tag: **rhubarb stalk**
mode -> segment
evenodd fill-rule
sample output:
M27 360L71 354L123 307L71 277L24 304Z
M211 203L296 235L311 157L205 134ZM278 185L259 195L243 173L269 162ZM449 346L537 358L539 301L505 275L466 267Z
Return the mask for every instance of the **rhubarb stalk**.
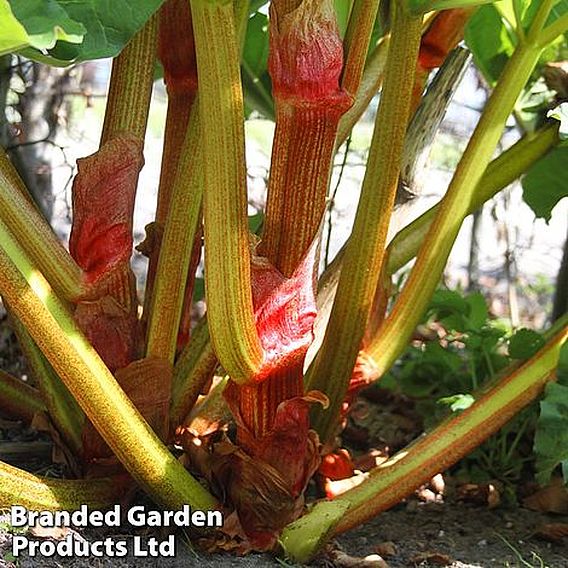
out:
M162 236L170 208L171 198L181 158L184 154L183 146L186 139L190 114L193 107L197 90L197 72L190 6L188 0L167 0L159 12L158 56L164 68L164 80L168 97L164 142L155 222L147 228L151 241L151 246L148 251L149 263L145 291L144 319L148 319L151 313L151 304L153 300L153 291L161 245ZM176 208L171 206L171 211L175 214Z
M352 98L338 85L343 63L343 52L332 3L328 0L305 0L298 4L276 0L271 5L270 45L269 64L276 107L276 128L273 149L265 221L259 252L286 276L290 276L306 253L318 232L325 209L327 190L337 128L340 117L350 106Z
M32 257L44 273L51 284L66 300L72 300L80 296L84 292L83 276L82 271L65 249L45 219L31 201L28 196L27 190L4 151L0 149L0 217L25 247L26 252Z
M404 348L423 313L439 280L456 237L463 221L469 210L478 184L501 136L507 119L520 93L530 76L540 56L542 49L538 42L539 34L553 4L547 0L542 2L525 40L518 45L503 71L464 153L448 189L418 254L416 263L393 309L377 333L377 338L372 347L371 354L375 360L381 374L389 368Z
M0 508L7 509L16 504L35 511L58 510L73 511L86 504L89 509L103 509L114 503L123 496L130 483L128 476L108 478L81 480L66 480L45 478L35 475L0 461Z
M330 320L322 346L308 372L307 381L309 388L325 392L331 400L330 409L324 412L315 410L314 423L321 437L326 440L333 436L339 413L355 363L370 311L384 257L384 250L390 216L397 187L404 140L409 114L414 74L420 41L422 19L405 13L397 3L393 3L394 19L384 84L359 205L351 238L346 250L343 267Z
M21 320L74 397L125 467L144 489L160 503L177 509L187 502L196 508L205 509L215 507L216 501L183 467L161 442L130 401L88 341L84 337L66 308L60 301L42 275L17 243L4 224L0 220L0 294L7 299L15 315Z
M432 477L457 462L503 426L522 409L536 398L553 375L556 368L561 347L568 337L568 318L554 325L554 334L544 347L532 358L522 365L516 364L503 374L503 378L474 395L477 400L467 410L455 413L430 432L371 471L370 476L358 486L331 502L338 507L329 514L329 501L323 501L315 505L311 511L283 531L281 539L286 556L298 562L305 562L312 556L328 537L353 528L394 505ZM318 519L324 527L318 526ZM311 531L306 533L309 526Z
M247 216L246 174L244 154L243 102L239 69L239 48L235 32L232 4L221 1L193 0L191 3L200 87L199 105L203 151L207 158L204 163L204 184L205 273L208 319L213 345L220 362L235 382L248 382L262 364L263 356L255 325L252 301Z

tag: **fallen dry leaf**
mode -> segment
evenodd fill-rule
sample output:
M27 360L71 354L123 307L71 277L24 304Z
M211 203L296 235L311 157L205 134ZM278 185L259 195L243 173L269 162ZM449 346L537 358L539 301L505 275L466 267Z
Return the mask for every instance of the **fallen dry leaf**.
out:
M529 509L547 513L568 514L568 489L563 485L561 480L553 480L551 484L539 490L532 495L524 499L523 503Z
M386 561L377 554L372 554L365 557L359 557L351 556L344 552L339 550L334 550L329 553L329 556L335 567L340 568L388 568Z
M491 483L487 484L464 484L457 488L457 496L458 500L478 505L485 505L489 508L493 508L499 505L500 501L500 491L494 484Z
M549 523L538 526L534 534L535 536L544 540L557 543L561 542L564 538L568 538L568 523Z
M388 557L397 556L398 552L396 545L391 541L386 541L378 544L373 550L382 557Z
M56 540L62 540L70 533L71 529L65 526L60 527L58 526L52 527L34 526L29 529L29 533L33 536L39 538L48 538Z
M453 562L452 558L446 554L441 553L436 551L426 551L414 555L410 560L413 565L418 566L423 563L433 564L439 566L447 566Z

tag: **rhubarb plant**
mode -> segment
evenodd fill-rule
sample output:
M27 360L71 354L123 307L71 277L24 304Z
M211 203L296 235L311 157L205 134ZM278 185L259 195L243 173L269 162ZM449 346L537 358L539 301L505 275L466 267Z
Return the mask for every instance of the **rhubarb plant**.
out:
M400 501L422 483L468 454L544 391L559 397L553 383L560 352L568 334L566 318L560 319L528 360L508 366L471 398L474 402L377 468L356 488L306 507L306 489L313 476L349 477L354 469L339 440L342 421L357 390L381 378L405 350L436 289L457 234L466 216L529 170L533 171L559 148L558 124L552 119L491 161L504 129L545 48L562 40L568 27L566 0L508 0L495 4L479 0L394 0L379 10L379 0L354 0L347 11L342 32L332 0L271 0L268 15L242 0L144 0L135 15L121 2L110 12L105 2L54 1L50 14L35 19L26 2L0 0L1 53L16 52L47 63L61 65L115 55L99 151L80 160L73 184L73 222L68 252L29 200L26 189L4 152L0 153L0 293L35 376L34 388L1 371L0 411L27 421L40 413L49 418L75 479L50 481L0 462L0 506L18 503L37 509L112 505L128 489L139 487L166 507L221 508L227 516L224 532L207 536L207 543L238 551L277 550L299 562L311 559L331 536L351 528ZM429 77L443 66L465 33L477 62L504 62L489 79L493 90L442 201L388 240L413 116L420 106ZM322 275L318 274L320 240L334 155L378 90L380 99L354 226L346 246ZM156 63L160 61L169 100L156 214L137 250L150 257L143 303L139 301L130 262L133 245L133 213ZM246 107L274 116L276 122L263 227L259 236L249 233L244 119ZM197 266L203 256L207 315L191 329L191 306ZM493 9L493 37L506 37L504 52L488 53L478 21ZM416 261L400 293L392 302L391 276L415 256ZM548 471L563 460L546 455ZM170 450L175 443L184 453L178 460ZM263 46L255 63L251 44ZM266 19L267 34L257 23Z

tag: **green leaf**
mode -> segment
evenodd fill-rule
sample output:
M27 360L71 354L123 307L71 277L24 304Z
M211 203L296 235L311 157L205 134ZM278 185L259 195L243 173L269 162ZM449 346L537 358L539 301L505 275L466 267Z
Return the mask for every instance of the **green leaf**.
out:
M248 223L249 231L253 234L258 234L260 229L261 229L264 221L264 212L260 212L248 217Z
M540 404L540 414L537 423L534 441L534 451L536 455L536 480L543 485L547 484L553 472L557 466L561 464L565 483L568 483L568 386L554 383L546 385L544 398Z
M164 0L139 0L135 4L128 0L44 0L9 0L15 16L32 37L31 46L21 53L35 60L55 65L65 65L87 60L116 56L133 36L160 6Z
M465 29L465 40L472 53L477 66L490 84L495 84L515 47L515 33L508 24L500 11L493 5L481 6L470 19Z
M81 44L87 29L83 24L71 18L58 1L54 0L10 0L15 15L24 26L30 38L30 45L39 50L46 50L54 48L57 41L61 40L73 44Z
M449 406L452 412L462 411L467 409L475 402L475 398L470 394L458 394L450 396L441 398L436 403Z
M559 359L557 369L557 377L558 383L568 387L568 340L562 346L560 350Z
M563 102L558 106L547 113L547 117L555 119L560 122L559 132L559 136L562 141L568 141L568 102Z
M249 19L246 34L241 67L241 72L245 99L248 115L253 109L267 118L274 120L274 105L271 92L271 83L267 67L269 46L268 19L266 15L258 11Z
M469 311L469 307L467 301L457 292L450 290L436 290L432 298L430 306L432 310L437 311L443 318L443 314L456 313L467 315Z
M466 299L469 309L468 321L470 330L479 330L487 323L488 317L488 311L486 302L484 296L478 292L467 296Z
M529 329L524 328L519 330L509 339L509 356L514 359L527 359L531 357L544 345L545 341L541 334Z
M3 31L0 35L0 56L17 50L29 45L30 40L25 29L15 17L7 0L0 0L0 27Z
M543 218L548 222L551 217L552 210L561 199L568 196L568 161L568 146L555 148L530 168L522 180L523 192L523 197L525 201L531 208L537 217Z

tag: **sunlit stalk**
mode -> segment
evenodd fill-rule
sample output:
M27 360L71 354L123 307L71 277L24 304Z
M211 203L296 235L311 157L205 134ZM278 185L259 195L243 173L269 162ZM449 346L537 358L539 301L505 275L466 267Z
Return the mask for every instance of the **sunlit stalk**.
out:
M204 163L205 192L204 197L205 260L206 294L208 309L208 319L212 342L219 360L234 381L246 383L261 365L263 356L255 325L252 302L247 214L246 175L244 149L243 105L239 68L239 48L235 34L232 4L202 0L195 0L191 2L200 88L199 106L201 121L201 135L204 153L207 157Z
M84 411L118 458L141 486L160 503L177 509L186 502L197 508L215 508L216 502L196 480L192 478L161 442L133 405L87 340L83 336L66 308L59 300L43 277L16 242L4 224L0 221L0 293L9 303L14 313L22 322Z
M377 333L377 340L373 346L372 354L381 374L389 368L405 347L412 332L424 312L433 292L437 286L448 257L463 220L470 210L476 188L502 134L505 123L522 89L525 85L540 55L541 49L528 41L518 46L505 68L457 168L451 183L426 236L408 280L398 298L393 309Z
M314 410L314 423L321 437L327 439L332 436L364 333L384 257L384 250L390 216L397 187L405 133L409 115L412 87L421 33L421 18L406 15L395 2L392 34L383 89L359 204L351 238L346 250L343 267L333 308L322 346L308 372L307 381L308 388L325 392L331 400L328 411Z
M116 503L132 483L127 476L111 478L80 480L67 480L43 478L17 468L0 461L0 508L7 509L16 504L35 511L57 510L74 511L84 504L91 509L102 509Z

